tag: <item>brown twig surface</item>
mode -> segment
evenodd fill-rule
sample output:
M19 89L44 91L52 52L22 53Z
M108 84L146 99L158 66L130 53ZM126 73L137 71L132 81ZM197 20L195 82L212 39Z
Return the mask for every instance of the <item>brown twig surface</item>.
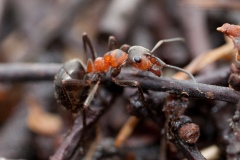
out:
M88 118L86 124L87 122L87 128L83 129L82 120L82 116L79 116L75 121L72 131L66 138L59 148L55 153L50 159L52 160L65 159L72 159L76 151L77 149L78 151L79 144L81 140L84 136L84 134L88 134L93 132L94 130L94 126L93 126L97 119L100 117L101 113L100 112L94 113L94 115L88 114L87 113Z
M124 70L121 75L121 79L132 79L138 81L143 89L150 89L148 90L167 92L175 94L188 96L194 98L200 98L213 99L225 101L233 103L238 103L238 99L239 93L227 87L223 87L203 84L199 83L195 85L195 84L190 81L190 83L186 81L178 81L173 79L162 77L158 78L153 76L149 77L141 74L137 75L134 75L130 72L126 70L126 72L124 75ZM53 80L56 73L61 66L58 64L16 64L12 65L8 64L7 65L1 64L0 67L0 75L6 75L0 80L3 82L9 82L11 79L11 82L15 82L24 81L22 82L32 81ZM6 72L3 68L7 68L10 69ZM105 81L109 81L111 79L105 79ZM227 97L223 95L227 93Z

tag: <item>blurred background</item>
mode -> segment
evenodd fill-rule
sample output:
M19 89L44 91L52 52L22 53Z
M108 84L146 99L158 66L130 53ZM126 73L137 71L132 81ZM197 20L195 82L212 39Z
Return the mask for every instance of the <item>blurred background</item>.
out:
M29 63L62 63L73 58L79 58L86 62L86 58L83 53L82 40L81 36L83 32L87 32L99 56L107 52L107 44L109 35L114 35L118 42L119 46L123 44L138 45L145 47L151 50L159 40L177 37L184 37L185 43L177 42L165 44L158 49L155 54L168 64L183 67L188 64L191 60L200 55L224 44L225 40L223 34L215 30L224 23L239 24L240 18L240 2L236 0L202 0L200 1L194 0L88 0L0 0L0 59L1 63ZM53 82L51 81L20 83L0 83L0 157L10 158L33 159L48 159L55 151L61 143L70 125L69 117L56 101L54 97ZM112 122L111 127L115 134L125 122L128 116L126 112L126 100L119 99L115 105L119 105L117 111L111 111L112 113L116 112L120 116L114 117L117 122ZM230 61L218 63L215 63L200 71L199 74L203 74L207 72L212 72L226 63L229 65ZM213 137L217 133L210 127L209 134ZM154 142L147 137L144 142L147 143ZM152 159L158 159L159 154L153 154ZM154 148L152 153L158 153L158 148ZM154 134L160 130L155 128ZM172 159L181 157L177 155ZM208 143L213 143L213 138ZM167 75L169 72L163 72Z

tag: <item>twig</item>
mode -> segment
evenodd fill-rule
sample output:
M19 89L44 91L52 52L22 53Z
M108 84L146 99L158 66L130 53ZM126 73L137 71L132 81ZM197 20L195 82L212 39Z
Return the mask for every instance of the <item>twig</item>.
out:
M186 95L193 98L213 99L218 100L234 103L238 103L238 101L240 94L232 89L227 87L221 87L210 85L202 84L198 83L197 85L199 89L199 91L194 84L186 81L180 81L168 78L163 77L157 78L159 77L154 77L144 76L139 74L137 75L133 75L133 71L125 69L127 70L123 70L120 77L123 79L131 79L135 80L139 82L143 89L146 89L156 91L168 92L173 94L177 94ZM17 82L21 81L23 82L30 81L53 80L54 76L57 72L61 65L57 64L24 64L18 63L20 64L0 64L0 82ZM102 81L107 81L111 80L109 76Z
M60 68L61 66L61 64L47 64L27 63L8 63L6 64L0 64L0 82L19 82L34 81L49 80L53 80L55 75Z
M174 141L177 146L183 151L186 156L187 159L190 160L206 160L198 150L196 146L197 145L189 145L182 142L179 138L180 137L176 137L175 141Z
M227 83L227 78L229 77L230 71L228 67L221 69L216 72L209 74L205 74L201 76L196 78L197 82L200 82L208 84L223 84ZM139 119L130 117L126 123L124 125L118 134L116 138L115 143L116 147L117 147L121 146L132 133L128 129L126 134L125 132L125 128L129 128L129 126L132 126L131 130L132 132L138 123L139 121ZM177 74L182 72L178 72L175 76L179 79L185 79L186 77L186 75L184 74Z
M92 133L95 133L98 120L105 114L110 107L112 103L115 99L115 96L111 94L108 99L100 103L104 106L104 107L100 109L95 109L87 110L86 114L86 127L83 127L82 119L82 115L81 114L75 119L74 124L74 125L71 132L66 138L59 148L51 158L51 160L68 159L74 159L75 157L79 157L80 154L82 158L85 151L86 152L90 146L90 144L94 139ZM82 151L81 148L85 150Z
M95 122L100 118L102 114L102 110L94 113L95 114L87 115L87 117L88 117L86 121L86 128L83 129L82 120L82 115L79 115L75 121L72 131L66 138L59 148L55 153L50 159L52 160L67 159L71 159L74 155L77 149L77 148L82 147L78 144L81 142L82 142L85 134L94 133L91 131L93 131L95 127L94 126ZM87 114L89 113L88 111Z
M137 117L133 116L131 117L130 117L126 123L124 123L129 125L124 125L120 132L119 132L114 144L116 147L120 147L125 140L127 140L124 138L128 137L129 137L129 136L133 131L135 128L135 127L138 123L139 119Z
M124 74L123 76L122 74L122 79L132 79L138 81L143 89L147 89L149 90L167 92L173 94L181 95L185 95L192 98L214 99L217 100L224 101L232 103L238 103L239 99L240 93L230 88L226 87L221 87L217 86L198 83L195 86L195 84L188 81L179 81L174 79L162 77L158 78L159 77L148 77L144 76L144 77L140 75L136 76L128 74Z

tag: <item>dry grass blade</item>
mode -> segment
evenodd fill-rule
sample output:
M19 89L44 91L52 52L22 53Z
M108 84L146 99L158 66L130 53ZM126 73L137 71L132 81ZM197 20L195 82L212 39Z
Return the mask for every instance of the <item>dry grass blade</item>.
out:
M28 98L27 101L29 105L28 110L28 115L27 120L26 122L29 129L34 132L42 135L49 136L53 136L57 134L60 130L62 127L62 121L59 116L52 114L49 113L43 110L41 106L33 99Z
M226 38L226 41L227 43L221 46L203 54L197 57L188 65L184 68L184 69L193 74L200 70L201 69L209 64L210 64L220 59L224 59L227 57L232 57L233 50L234 46L231 40L232 39ZM178 72L172 77L177 79L181 79L183 80L188 78L188 76L181 72Z
M116 147L120 147L125 141L132 133L139 121L139 119L137 117L133 116L131 116L124 125L119 132L115 141L115 145Z

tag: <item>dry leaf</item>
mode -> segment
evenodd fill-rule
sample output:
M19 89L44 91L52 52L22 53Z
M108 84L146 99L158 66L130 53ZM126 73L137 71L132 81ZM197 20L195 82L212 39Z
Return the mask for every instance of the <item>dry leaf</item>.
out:
M29 106L28 109L27 125L30 130L38 134L49 136L57 135L62 127L62 123L63 125L61 118L57 115L49 113L43 110L43 108L36 102L31 98L32 99L28 99Z

